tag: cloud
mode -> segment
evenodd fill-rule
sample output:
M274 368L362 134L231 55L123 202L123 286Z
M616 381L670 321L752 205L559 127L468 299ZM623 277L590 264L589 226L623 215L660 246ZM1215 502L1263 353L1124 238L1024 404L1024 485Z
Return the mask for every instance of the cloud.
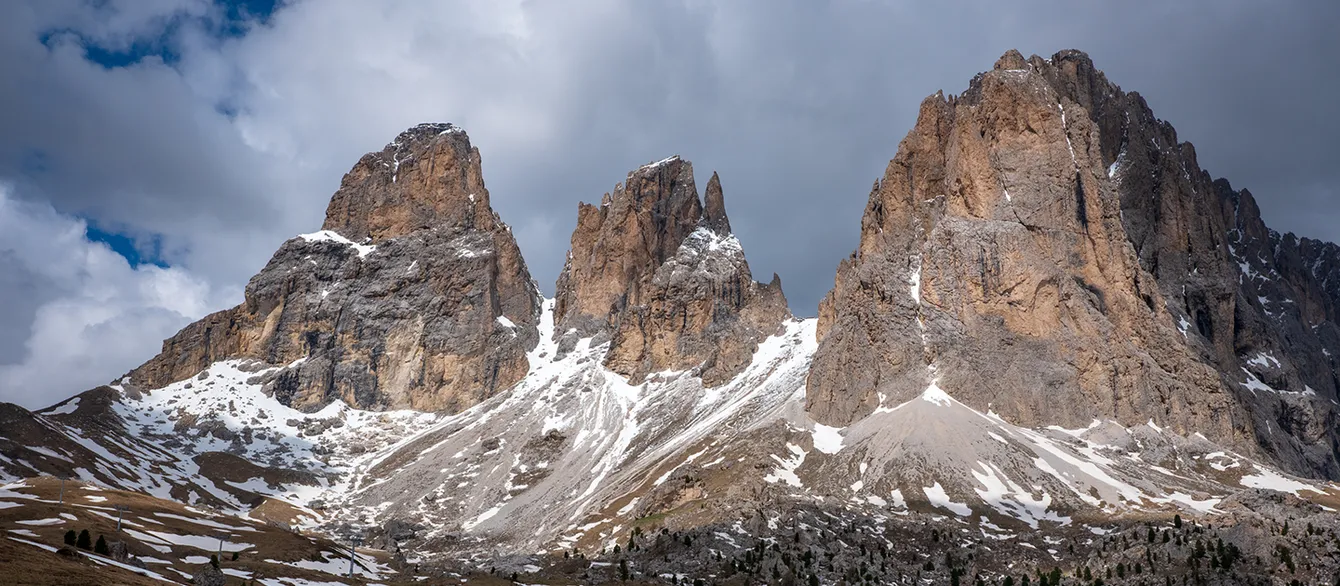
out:
M563 263L578 201L595 201L640 164L678 153L694 162L702 179L719 170L733 224L759 277L780 273L795 313L810 316L832 283L835 264L854 249L865 197L913 123L920 99L940 89L956 93L1008 48L1045 55L1069 47L1087 50L1112 80L1140 93L1197 148L1203 166L1255 192L1272 227L1340 240L1340 212L1321 209L1336 199L1340 168L1333 165L1340 122L1329 102L1340 82L1331 72L1340 47L1329 26L1340 14L1337 3L1217 1L1069 4L1032 0L1013 3L807 2L681 0L676 2L461 0L439 2L335 0L284 1L262 20L223 23L229 12L210 0L33 0L0 6L0 113L0 178L13 183L10 200L36 203L160 247L160 258L188 282L202 284L208 311L240 302L240 288L287 236L316 229L329 196L356 159L419 121L450 121L464 126L481 152L493 204L516 233L533 275L548 293ZM20 300L0 310L0 326L8 332L37 331L44 309L70 289L27 269L0 277L0 295ZM102 322L136 339L161 335L159 321ZM37 338L0 342L0 364L20 362ZM119 354L122 372L153 355L148 346ZM118 67L89 59L100 51L118 54ZM0 255L0 268L20 263Z
M7 348L22 355L18 362L0 366L0 401L17 402L31 408L44 406L76 389L84 389L107 383L159 348L162 339L204 313L220 300L211 298L210 286L182 270L143 265L133 269L124 258L105 245L87 241L84 221L57 213L48 205L14 200L7 186L0 185L0 266L7 278L0 285L5 297L22 301L21 312L30 314L28 331L15 322L4 323L6 331L20 336L10 336L7 343L22 342L21 348Z

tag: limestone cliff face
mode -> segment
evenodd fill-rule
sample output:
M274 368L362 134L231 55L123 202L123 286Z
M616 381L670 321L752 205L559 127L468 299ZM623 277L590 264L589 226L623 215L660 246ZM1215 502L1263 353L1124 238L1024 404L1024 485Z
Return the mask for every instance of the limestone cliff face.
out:
M569 258L558 280L555 309L556 335L571 340L587 335L612 341L605 365L637 382L653 371L694 369L709 386L725 382L749 363L759 341L774 333L790 315L777 276L767 285L754 282L738 240L731 234L719 179L714 173L706 191L706 208L699 199L690 162L674 157L636 169L596 206L580 203Z
M1247 416L1211 366L1202 362L1180 333L1154 275L1144 268L1123 223L1121 184L1107 175L1117 150L1105 149L1106 119L1096 123L1090 109L1144 105L1134 94L1117 101L1117 93L1079 52L1028 61L1012 51L959 97L931 96L922 103L919 120L872 191L862 222L860 248L838 268L835 288L820 305L819 348L808 384L808 409L820 421L843 426L880 407L908 400L933 380L963 402L1024 425L1054 424L1081 428L1097 417L1136 426L1150 420L1183 433L1199 432L1233 445L1249 445Z
M131 373L133 385L153 389L195 374L216 360L250 357L271 364L294 364L271 380L268 388L285 402L302 409L316 409L338 398L358 407L457 411L471 406L518 381L528 370L526 351L536 345L540 297L509 228L494 214L481 178L479 153L462 130L448 124L423 124L405 131L382 151L365 155L346 176L329 206L323 231L287 240L263 270L249 281L243 305L205 317L165 342L162 353Z
M1092 419L1112 419L1129 426L1151 421L1184 434L1198 433L1249 452L1262 451L1297 473L1337 476L1332 399L1336 398L1335 364L1328 351L1337 342L1335 272L1340 266L1337 247L1267 231L1249 193L1235 191L1200 169L1193 146L1179 142L1172 126L1156 118L1143 99L1110 83L1083 53L1068 50L1045 59L1009 52L958 97L937 94L923 101L918 121L873 189L862 222L859 249L838 267L835 287L820 305L819 347L807 387L808 410L818 420L842 426L921 391L932 379L964 402L1026 425L1086 426Z
M1246 190L1234 191L1226 180L1214 182L1228 230L1227 250L1236 269L1231 326L1215 334L1225 339L1226 352L1219 352L1215 358L1224 366L1228 383L1250 390L1242 398L1250 406L1262 450L1277 459L1291 463L1295 470L1313 470L1332 479L1340 476L1340 466L1336 463L1337 419L1335 404L1340 385L1337 373L1340 368L1340 319L1340 246L1266 229L1252 194Z

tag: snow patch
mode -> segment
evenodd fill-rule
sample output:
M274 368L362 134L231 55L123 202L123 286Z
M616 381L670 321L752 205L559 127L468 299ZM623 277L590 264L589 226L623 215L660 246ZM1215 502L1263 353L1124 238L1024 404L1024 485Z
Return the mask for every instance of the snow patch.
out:
M1025 522L1033 529L1037 529L1040 521L1044 520L1066 525L1070 523L1070 519L1048 510L1052 503L1052 497L1044 492L1037 498L1033 497L1032 493L1009 479L1004 472L994 465L979 461L977 464L983 471L972 470L972 475L984 488L974 490L985 503L1001 513L1018 519Z
M300 235L297 237L309 242L319 242L326 241L339 243L354 248L360 258L364 258L377 248L373 245L366 245L356 244L343 236L331 230L323 230L313 233Z
M1285 477L1274 470L1255 465L1256 474L1244 475L1239 481L1241 485L1250 488L1257 488L1292 494L1298 498L1300 491L1309 491L1324 495L1324 492L1314 486Z
M74 397L49 409L40 413L47 416L71 414L77 409L80 403L80 397Z
M837 454L842 450L843 446L842 428L831 427L815 422L811 433L814 449L826 454Z
M938 381L932 383L921 396L922 400L939 406L946 407L951 406L954 402L951 396L938 386Z
M971 515L971 510L966 504L953 502L948 496L941 484L937 480L932 487L923 487L923 491L930 503L934 506L948 510L959 516L967 517Z

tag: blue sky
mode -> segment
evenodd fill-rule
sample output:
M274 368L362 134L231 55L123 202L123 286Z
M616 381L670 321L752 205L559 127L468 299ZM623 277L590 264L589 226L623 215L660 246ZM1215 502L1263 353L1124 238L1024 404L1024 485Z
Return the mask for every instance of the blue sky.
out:
M278 6L277 0L217 0L218 11L204 18L179 17L166 19L160 35L137 39L125 46L109 46L98 43L96 39L83 37L76 31L58 28L41 33L42 43L49 45L61 35L72 35L77 38L88 61L108 69L130 67L147 58L157 59L170 66L176 65L182 56L174 45L179 28L189 23L199 26L220 41L227 38L244 36L250 27L264 24ZM87 223L86 235L90 241L106 244L111 250L124 257L132 267L148 264L166 268L169 264L161 255L161 234L149 234L137 236L100 227L96 219L84 218ZM39 165L42 158L40 153L33 153L32 165ZM42 170L30 167L34 173Z
M1340 239L1339 117L1335 112L1338 3L1306 1L1197 0L1102 3L967 0L955 3L667 0L663 2L483 0L308 0L220 3L209 0L16 0L0 4L0 165L0 326L0 399L39 406L116 377L154 355L164 338L195 318L240 302L246 282L286 238L319 229L327 201L354 162L415 123L444 121L462 125L480 151L493 206L512 228L541 290L552 294L580 201L595 202L632 168L676 153L694 162L701 183L719 171L732 223L756 275L780 274L794 313L810 316L832 284L835 266L855 248L865 198L915 119L920 100L940 89L956 94L1008 48L1045 55L1069 48L1085 49L1114 82L1139 93L1196 148L1202 167L1254 192L1271 227L1329 240Z

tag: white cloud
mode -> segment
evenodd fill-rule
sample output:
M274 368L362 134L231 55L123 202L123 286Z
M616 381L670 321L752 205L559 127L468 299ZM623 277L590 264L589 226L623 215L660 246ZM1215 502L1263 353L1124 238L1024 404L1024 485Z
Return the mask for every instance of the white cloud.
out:
M181 269L142 265L133 269L125 259L104 244L87 241L84 221L56 213L49 205L18 201L7 186L0 185L0 253L7 261L6 269L20 271L29 279L44 283L44 298L35 311L20 363L0 365L0 399L33 408L53 403L75 392L109 382L158 349L162 340L218 303L206 282ZM13 289L0 291L4 297L16 293ZM19 336L25 332L7 332Z
M1309 185L1331 185L1337 117L1324 115L1334 76L1321 75L1336 38L1313 11L1286 11L1260 3L1215 4L1217 20L1188 7L1133 10L1111 7L1056 11L1035 0L1009 5L981 2L966 10L921 3L677 2L474 0L290 0L240 38L216 39L208 28L221 11L212 0L0 1L0 180L10 180L24 200L49 202L47 230L71 230L72 215L97 219L98 226L138 236L159 236L171 270L110 268L116 259L89 260L78 276L48 274L0 249L0 320L0 362L25 361L6 370L0 386L20 382L39 396L82 389L34 380L71 378L70 361L97 360L116 375L153 356L160 338L186 317L240 302L240 289L288 236L316 230L329 197L356 159L419 121L446 121L463 125L482 152L485 178L501 217L512 224L533 275L548 292L563 263L577 200L595 201L637 165L678 153L695 162L701 175L720 170L729 209L756 275L780 272L796 312L809 314L832 282L833 266L853 249L865 197L914 119L921 98L941 88L955 93L1009 47L1042 54L1069 47L1086 48L1117 83L1140 91L1199 148L1203 164L1243 173L1241 183L1262 194L1306 177ZM84 59L86 40L115 51L161 41L179 58L108 69ZM1296 205L1321 237L1330 216ZM1290 108L1261 108L1281 95ZM61 251L87 250L73 237ZM54 238L29 232L30 244ZM54 266L79 267L64 255ZM1155 41L1131 46L1132 34ZM5 397L29 392L6 385ZM1263 142L1279 154L1259 156ZM125 343L97 346L119 335Z

